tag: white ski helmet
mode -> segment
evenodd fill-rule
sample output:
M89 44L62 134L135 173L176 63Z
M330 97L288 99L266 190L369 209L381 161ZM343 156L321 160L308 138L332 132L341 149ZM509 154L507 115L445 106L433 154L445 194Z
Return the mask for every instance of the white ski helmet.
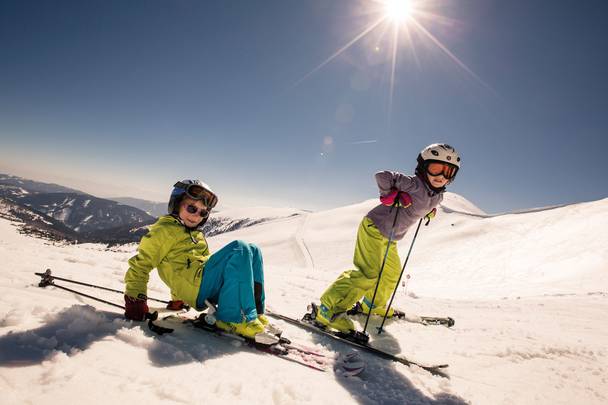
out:
M448 164L455 167L456 171L450 181L453 181L460 168L461 159L454 147L444 143L435 143L437 144L432 144L424 148L419 154L417 158L417 162L416 173L426 181L428 176L425 176L427 164L434 162L439 162Z

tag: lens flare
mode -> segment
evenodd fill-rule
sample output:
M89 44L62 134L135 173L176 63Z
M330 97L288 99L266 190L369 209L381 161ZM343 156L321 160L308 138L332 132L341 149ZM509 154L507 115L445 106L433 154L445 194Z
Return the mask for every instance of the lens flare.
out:
M386 61L388 81L388 100L387 107L389 127L391 120L396 82L399 52L402 47L409 50L412 58L419 70L424 70L424 64L416 51L416 47L423 47L443 54L479 84L494 94L497 93L487 84L437 37L432 32L433 27L447 27L456 26L459 22L446 16L438 14L434 11L438 9L442 0L433 1L413 0L358 0L361 5L356 14L366 22L357 28L353 37L317 66L294 83L293 87L299 86L303 82L358 43L363 43L374 57L369 59L376 61ZM375 67L381 63L370 63L370 68ZM444 35L447 30L443 29Z
M411 0L387 0L385 4L385 13L388 19L398 24L406 22L412 15L413 9Z

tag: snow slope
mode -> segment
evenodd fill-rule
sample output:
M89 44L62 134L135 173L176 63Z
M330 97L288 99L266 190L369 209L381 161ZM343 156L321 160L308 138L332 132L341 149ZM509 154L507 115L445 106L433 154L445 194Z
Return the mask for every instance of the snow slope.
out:
M136 244L110 250L100 245L61 245L20 235L13 223L0 219L0 390L0 404L36 403L112 403L117 402L233 404L301 404L305 403L422 404L603 404L608 402L608 322L608 200L489 217L462 196L448 193L436 219L427 227L422 226L409 263L409 283L400 287L394 305L412 314L453 316L457 322L453 329L387 321L385 335L372 335L374 345L424 362L449 362L451 379L437 378L423 371L363 355L369 366L361 376L347 379L336 372L323 373L242 348L199 331L178 328L174 334L156 337L142 324L125 321L115 309L51 287L39 288L34 273L49 268L57 275L120 289L128 258L135 252ZM375 201L324 211L279 219L208 239L213 252L235 238L259 244L265 257L267 305L288 315L299 316L343 270L350 268L357 225ZM288 337L323 350L348 351L347 347L282 323ZM149 286L149 296L168 299L168 290L153 271ZM121 303L119 294L88 290L92 294ZM403 259L408 250L412 232L398 246ZM371 331L380 322L373 318Z

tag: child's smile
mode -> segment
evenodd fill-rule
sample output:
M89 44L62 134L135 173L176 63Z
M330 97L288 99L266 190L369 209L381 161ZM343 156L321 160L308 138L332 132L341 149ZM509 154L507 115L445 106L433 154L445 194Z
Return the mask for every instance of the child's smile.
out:
M436 188L441 188L445 186L448 182L448 180L442 175L441 174L437 176L432 176L428 173L427 176L431 185Z

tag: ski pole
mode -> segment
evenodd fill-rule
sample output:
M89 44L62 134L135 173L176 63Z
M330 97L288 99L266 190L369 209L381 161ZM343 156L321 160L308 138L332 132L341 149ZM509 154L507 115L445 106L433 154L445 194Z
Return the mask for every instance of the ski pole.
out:
M124 291L117 290L113 289L92 284L85 283L64 278L55 276L51 274L51 269L47 269L44 273L34 273L42 278L41 284L53 280L58 280L98 289L117 293L124 294ZM148 297L147 299L153 301L163 303L168 305L169 301L162 300Z
M381 278L386 262L391 244L394 237L395 228L399 213L399 209L398 205L400 197L400 193L398 193L392 208L396 208L396 211L389 238L387 246L379 273L377 282L375 288L374 292L367 316L363 332L363 335L366 335L366 331L373 307L379 285Z
M39 283L39 287L43 288L49 285L90 299L107 304L108 305L125 310L124 306L108 301L101 299L97 297L80 292L54 283L53 279L50 275L47 279L43 278L41 282ZM144 318L148 320L148 325L149 329L156 333L160 335L173 332L173 329L162 327L155 324L152 322L158 319L158 312L156 311L152 313L146 313ZM34 273L40 276L42 273Z
M378 334L382 334L383 326L386 320L389 311L393 301L396 294L397 289L402 277L408 261L417 236L423 219L422 217L419 222L415 233L413 238L407 255L404 263L398 280L395 286L395 288L385 312L383 320L381 324L378 328ZM371 309L370 312L371 314Z

